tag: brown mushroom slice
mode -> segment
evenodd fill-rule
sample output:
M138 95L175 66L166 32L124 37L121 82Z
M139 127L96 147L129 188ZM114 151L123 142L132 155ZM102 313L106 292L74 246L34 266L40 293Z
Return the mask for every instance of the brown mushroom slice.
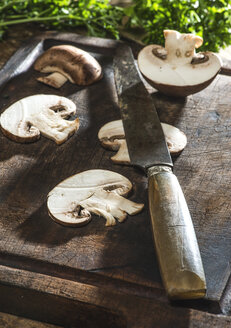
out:
M74 121L69 121L65 119L76 112L76 106L72 101L64 97L53 95L44 95L40 94L23 98L10 106L1 114L0 119L1 129L4 135L17 142L23 143L27 143L35 141L40 138L40 133L46 137L52 139L58 144L60 144L67 140L79 127L79 121L77 117Z
M148 45L141 50L138 56L138 66L140 71L149 84L161 92L168 95L185 97L186 96L200 91L209 85L220 71L221 65L221 60L218 55L211 52L199 53L196 54L195 49L201 46L203 42L203 39L192 34L182 34L173 30L164 30L165 42L165 48L158 45Z
M102 69L100 65L95 58L85 51L76 47L69 45L58 45L50 48L41 55L36 61L34 65L34 69L43 73L56 73L46 77L38 78L39 81L57 88L61 87L65 80L66 79L75 84L84 86L89 85L97 81L102 78Z
M116 151L119 151L112 158L111 156L112 161L119 164L130 164L130 160L128 152L122 120L116 120L106 124L100 129L98 133L98 137L103 147ZM182 151L185 147L187 143L187 138L185 134L177 128L171 125L165 123L161 123L162 127L166 140L169 150L172 155L176 155Z
M123 197L127 195L132 188L131 182L123 176L117 173L106 170L96 169L82 172L68 178L59 184L48 194L47 205L50 217L57 222L64 225L77 226L89 223L91 217L89 213L93 213L102 216L106 219L106 226L112 226L116 224L116 218L119 222L123 222L128 214L132 215L136 214L142 210L144 205L142 204L138 204Z

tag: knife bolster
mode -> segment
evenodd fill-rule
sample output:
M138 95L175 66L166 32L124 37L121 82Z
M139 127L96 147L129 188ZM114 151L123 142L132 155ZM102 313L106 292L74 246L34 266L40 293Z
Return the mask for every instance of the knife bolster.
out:
M186 299L201 298L205 296L206 288L205 277L202 262L196 237L190 214L182 191L176 176L172 172L171 167L165 166L154 166L148 170L148 178L149 200L150 215L156 251L159 263L163 283L170 299Z
M155 166L148 168L147 174L148 176L148 178L156 174L162 173L163 172L167 172L172 173L172 168L170 166L158 165L156 166Z

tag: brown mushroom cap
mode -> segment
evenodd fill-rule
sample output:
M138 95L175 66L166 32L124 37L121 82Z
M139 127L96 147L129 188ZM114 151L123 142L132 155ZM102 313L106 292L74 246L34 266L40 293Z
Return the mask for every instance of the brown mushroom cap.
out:
M60 45L58 46L54 46L50 48L41 55L36 61L34 65L34 69L41 72L46 73L58 72L67 78L71 82L80 85L89 85L93 83L102 78L102 71L101 67L94 57L87 52L83 50L73 46L69 45Z
M128 214L133 215L141 211L143 207L143 204L138 204L124 198L132 188L131 182L123 176L117 173L106 170L96 169L82 172L68 178L59 184L48 194L47 205L50 217L60 224L72 226L79 226L88 223L91 218L90 213L92 213L105 217L106 221L106 226L111 226L116 224L115 217L119 222L123 222Z

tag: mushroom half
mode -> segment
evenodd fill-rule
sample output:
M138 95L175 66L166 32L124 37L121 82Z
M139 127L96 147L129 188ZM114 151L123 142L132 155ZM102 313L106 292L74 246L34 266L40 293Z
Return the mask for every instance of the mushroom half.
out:
M149 84L161 92L168 95L184 97L200 91L209 85L220 71L221 65L221 60L218 55L211 52L206 52L196 53L194 48L198 48L202 45L203 41L201 37L190 34L182 34L173 30L164 30L165 44L165 48L158 45L148 45L141 50L138 56L138 66L140 71Z
M116 218L119 222L123 222L126 218L127 214L132 215L136 214L142 210L144 205L133 202L123 197L127 195L132 190L132 184L127 178L117 173L107 170L96 169L92 170L88 170L72 176L60 183L48 194L47 205L50 217L60 224L72 226L81 226L87 224L91 219L91 213L92 213L102 216L106 219L106 226L112 226L116 224Z
M123 164L130 164L130 159L126 142L124 129L123 127L122 120L116 120L106 124L100 129L98 133L98 137L103 147L118 152L110 158L114 163ZM171 125L165 123L161 123L161 124L169 150L172 155L176 155L180 153L185 147L187 143L187 137L182 131L175 127Z
M97 81L102 78L102 69L100 65L95 58L85 51L76 47L69 45L58 45L50 48L46 51L38 58L34 64L34 69L43 73L53 73L47 76L37 78L37 80L41 82L56 88L60 88L68 79L72 83L85 86L93 83Z
M70 100L64 97L53 95L47 95L40 94L31 96L22 99L13 104L9 107L1 114L0 119L1 129L4 135L16 142L25 143L34 142L40 138L40 133L46 137L54 140L57 144L61 144L67 140L79 127L79 119L77 118L71 121L65 119L76 113L76 105Z

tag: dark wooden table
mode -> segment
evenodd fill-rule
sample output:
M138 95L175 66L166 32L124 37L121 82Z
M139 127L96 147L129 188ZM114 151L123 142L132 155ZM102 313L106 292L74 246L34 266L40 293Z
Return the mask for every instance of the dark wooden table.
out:
M176 173L184 190L197 234L208 282L208 292L205 300L182 302L170 302L167 298L160 279L152 241L148 216L146 192L146 179L142 173L131 167L114 166L110 160L110 154L99 146L96 140L91 140L91 147L97 149L92 153L86 152L78 169L91 168L91 164L117 171L131 178L136 187L132 197L136 200L143 199L146 205L146 210L136 218L128 220L122 225L106 231L103 224L95 221L83 230L64 229L53 222L47 220L42 191L45 190L42 178L53 184L57 168L62 168L60 179L75 173L69 163L58 159L53 153L47 154L56 147L44 139L33 148L32 159L24 160L28 154L28 147L19 147L2 137L3 149L1 156L2 182L7 175L5 204L8 206L2 216L3 229L0 253L0 311L14 314L61 326L78 327L225 327L231 327L231 284L229 283L231 250L230 194L231 174L230 166L231 136L231 96L231 81L229 76L219 75L207 89L186 99L175 99L162 96L153 89L147 86L152 95L161 121L175 125L185 132L188 138L188 145L182 154L174 160ZM11 29L6 39L0 45L1 56L0 66L2 66L27 38L42 33L38 27L25 26ZM49 324L38 323L1 314L0 319L1 327L49 327ZM100 117L93 111L92 119L97 125L119 117L119 112L113 112L114 104L109 106L108 117ZM30 173L38 175L38 196L34 190L21 191L27 177L28 186L34 185ZM4 106L6 96L14 99L15 93L14 84L10 84L8 89L4 89L1 100ZM22 211L22 205L28 203L31 199L36 199L33 209L39 209L28 215ZM87 136L94 136L93 132L87 131L85 136L81 136L82 148L88 144ZM104 98L103 107L108 108L108 97L93 93L94 102L100 97ZM35 90L36 85L31 85L24 80L28 93ZM15 177L14 170L20 170L23 164L27 170ZM51 171L43 177L40 171L48 166ZM74 86L66 86L65 92L74 92ZM61 154L68 156L64 147L56 151ZM54 158L58 161L56 169L51 169ZM77 260L74 247L80 247ZM139 47L131 43L135 54ZM72 154L72 160L77 160L77 154ZM229 62L224 72L229 73ZM12 220L15 213L18 223ZM84 110L84 103L80 103L80 107ZM10 236L16 237L14 241L10 240ZM18 94L23 95L24 91L20 90ZM69 144L75 142L73 137ZM46 152L47 158L42 157ZM44 86L42 91L47 92Z

